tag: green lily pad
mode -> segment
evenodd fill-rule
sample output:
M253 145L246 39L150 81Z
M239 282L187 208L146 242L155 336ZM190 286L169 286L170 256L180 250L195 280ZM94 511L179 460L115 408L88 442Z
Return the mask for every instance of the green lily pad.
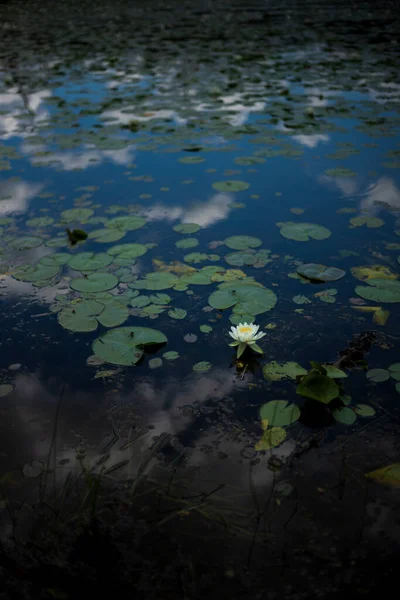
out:
M52 248L60 248L67 247L68 245L68 237L63 234L62 236L58 236L54 238L46 240L45 245L46 246Z
M195 264L203 262L207 260L213 261L217 261L221 259L220 258L219 256L215 254L209 254L197 252L193 252L188 254L184 256L184 261L191 264Z
M72 269L80 271L90 271L100 269L106 267L112 262L113 258L106 253L82 252L79 254L75 255L70 259L69 264Z
M173 228L174 231L183 234L193 234L199 231L200 229L200 225L193 223L182 223L175 225Z
M145 245L137 243L127 243L125 244L120 244L112 247L107 250L107 252L110 256L129 261L133 261L137 258L144 255L148 249Z
M179 308L175 308L175 309L170 310L169 309L168 314L171 318L180 320L185 318L187 314L187 311L183 309Z
M112 229L98 229L90 232L88 237L94 240L99 243L111 243L119 240L123 238L126 234L126 230Z
M9 383L5 384L0 384L0 398L3 398L9 395L15 388L16 387L12 384L7 384Z
M33 218L26 221L26 225L29 227L46 227L51 225L55 222L54 218L53 218L49 216L43 216L41 217Z
M373 279L367 280L368 286L356 286L355 290L356 294L365 299L381 303L393 303L400 302L400 282L395 280Z
M58 321L62 327L68 330L76 332L88 332L97 330L98 322L96 317L83 307L80 309L78 305L74 306L69 306L62 309L57 315ZM103 310L104 306L100 304L100 312Z
M146 223L146 219L143 218L143 217L131 215L133 216L121 216L115 217L111 219L105 224L106 228L115 229L126 232L127 231L133 231L143 227Z
M400 381L400 363L394 363L388 367L388 369L390 373L391 378Z
M200 328L200 331L206 334L207 334L213 331L213 328L210 326L206 324L202 324L204 325L200 325L199 330Z
M297 268L297 273L306 278L312 281L326 282L339 280L345 275L345 271L341 269L334 267L328 267L324 265L320 264L312 263L308 263L302 265Z
M332 410L332 414L335 420L343 424L347 425L351 425L355 422L357 417L355 413L351 408L347 407L341 407L343 408Z
M390 372L384 369L376 368L377 369L372 369L367 372L367 379L368 379L373 382L382 382L387 381L390 377Z
M325 368L327 376L333 379L347 378L348 377L346 373L342 370L332 365L323 364L322 366Z
M9 244L10 248L14 250L22 251L32 249L40 246L43 242L43 238L36 236L22 236L13 240Z
M325 172L326 175L330 177L336 177L340 178L345 177L353 177L357 174L355 172L349 169L345 168L333 168L331 169L327 169Z
M375 409L369 405L363 404L357 404L354 410L357 414L363 417L367 417L374 416L376 413Z
M287 435L286 431L281 427L273 427L263 432L262 438L259 441L255 446L255 450L258 451L268 450L274 447L278 446L286 439Z
M58 253L50 254L45 256L40 259L39 263L48 266L52 266L63 265L67 264L72 257L70 254L60 252Z
M227 238L224 242L227 247L234 250L245 250L258 247L263 243L259 238L248 236L240 235L242 236L232 236Z
M238 192L243 191L249 188L250 184L244 181L236 180L227 180L223 181L219 181L212 184L212 187L216 190L220 192Z
M257 156L243 156L241 157L236 157L234 160L235 163L240 165L243 166L248 166L265 163L265 159L261 157Z
M335 297L337 293L337 289L333 288L329 289L327 289L320 292L317 292L314 296L323 302L328 303L335 303L336 299Z
M365 225L369 228L377 228L382 226L386 223L384 220L376 217L358 216L359 217L354 217L350 219L351 228L361 227Z
M194 238L185 238L176 242L175 245L177 248L186 249L195 247L199 245L198 239Z
M157 304L149 304L143 308L142 313L144 315L154 315L161 314L165 310L164 306Z
M298 305L311 303L311 301L304 295L297 295L292 298L292 299L294 303L298 304Z
M192 366L193 370L193 371L201 373L206 372L212 368L212 366L210 362L206 361L201 361Z
M100 324L104 326L109 328L118 326L127 320L129 314L129 310L125 304L116 299L114 301L107 303L103 311L97 318Z
M163 364L163 360L160 358L157 357L155 358L150 359L148 364L149 364L150 369L155 369L161 367Z
M296 389L296 393L304 397L316 400L325 404L329 404L331 401L339 396L339 386L328 376L313 372L310 372L302 378L301 382Z
M147 274L145 278L129 284L132 289L145 289L155 291L171 288L175 286L179 282L179 278L175 275L171 273L167 272L160 271L158 272L154 272Z
M63 222L68 223L74 222L78 222L82 223L88 220L94 214L94 210L89 208L74 208L65 210L61 214L61 218Z
M280 234L285 238L297 241L309 241L310 239L319 240L323 240L330 237L331 233L327 228L316 224L306 223L285 222L276 224L280 227Z
M279 381L287 378L295 380L298 375L307 375L307 370L302 367L298 363L294 362L289 362L280 364L275 361L272 361L264 365L263 370L263 375L266 380L271 381Z
M247 265L251 265L257 262L257 258L255 254L248 252L243 251L241 252L236 252L228 254L224 258L227 263L233 266L240 267Z
M263 405L260 410L260 417L262 421L267 420L270 426L287 426L297 421L300 416L300 410L297 405L293 404L289 405L286 400L273 400Z
M143 346L148 345L162 344L167 342L167 338L161 331L143 327L120 327L109 331L93 342L92 348L95 355L109 363L124 366L128 366L135 365L143 355Z
M376 470L366 474L365 477L374 480L375 482L397 488L400 487L400 463L395 463L390 465Z
M253 285L241 285L236 282L222 284L218 290L211 294L208 300L209 304L214 308L219 309L223 309L235 307L235 312L245 314L256 315L271 310L275 305L277 301L277 297L271 290Z
M29 265L23 266L19 268L12 274L13 278L20 281L29 282L36 282L48 280L56 276L60 271L60 266L56 264L57 265L46 265L39 263L33 266Z
M205 161L205 158L204 158L200 156L185 156L178 159L180 163L189 164L196 164L201 163Z
M168 351L163 354L163 358L167 360L171 360L173 361L178 359L179 357L179 353L175 351Z
M150 298L146 296L142 295L141 295L131 299L130 304L132 307L137 308L141 308L146 306L151 303L150 302Z
M70 283L70 286L73 290L81 292L95 292L106 291L114 288L118 283L118 278L112 274L103 272L95 272L81 278L73 278Z
M150 301L156 304L164 305L169 303L171 302L171 298L170 296L166 294L158 293L159 294L154 294L150 296Z
M208 274L201 271L187 274L181 277L181 282L185 283L189 285L208 285L212 283L211 275ZM176 287L173 289L177 289Z

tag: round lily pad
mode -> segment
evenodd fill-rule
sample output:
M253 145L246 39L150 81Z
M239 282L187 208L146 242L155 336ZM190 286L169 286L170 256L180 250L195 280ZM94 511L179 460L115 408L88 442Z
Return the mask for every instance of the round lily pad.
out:
M400 282L396 280L371 279L367 281L368 286L356 286L355 290L356 294L365 299L381 303L395 303L400 302Z
M201 227L197 224L193 223L181 223L176 225L173 228L174 231L183 234L193 234L199 231Z
M189 164L196 164L201 163L205 161L205 158L202 157L197 155L198 156L185 156L178 159L180 163Z
M63 265L67 264L72 257L71 255L63 252L57 252L59 253L50 254L45 256L41 258L39 262L44 265L48 266L52 266Z
M129 314L129 310L126 305L117 299L107 303L104 309L101 313L97 318L100 324L106 327L116 327L120 325L127 320Z
M150 298L146 296L141 295L131 299L130 304L132 307L137 308L141 308L146 306L151 303L150 302Z
M116 229L123 231L133 231L138 229L142 227L146 224L146 220L142 217L138 216L121 216L110 219L105 225L107 227L105 228Z
M354 410L357 414L361 416L366 417L374 416L376 412L374 408L369 405L363 404L357 404Z
M240 267L247 265L251 265L257 262L257 258L255 254L248 252L243 251L241 252L236 252L228 254L224 258L227 263L233 266Z
M377 382L382 382L387 381L390 377L390 372L384 369L376 368L377 369L372 369L367 372L367 377L370 381Z
M89 208L74 208L63 211L61 214L61 218L63 222L69 222L67 223L76 222L84 222L88 220L94 214L94 210Z
M55 221L53 217L47 216L43 216L41 217L33 218L26 221L26 225L29 227L44 227L52 225Z
M280 227L280 233L285 238L297 241L309 241L310 239L319 240L323 240L330 237L331 233L327 228L316 224L287 222L278 224Z
M212 283L211 276L208 274L201 271L197 271L199 272L190 273L182 276L181 279L182 282L191 285L207 285Z
M277 299L275 293L268 289L252 285L237 285L237 282L222 285L226 286L211 294L208 300L209 304L214 308L219 309L224 309L235 306L238 310L234 312L240 312L255 315L271 310L275 306Z
M22 251L32 249L40 246L43 242L43 238L36 236L22 236L13 240L9 244L10 248L14 250Z
M16 280L27 282L35 282L44 281L52 278L58 274L60 270L60 266L56 264L57 265L46 265L39 263L33 266L29 265L18 268L12 275Z
M179 358L179 353L175 351L168 351L163 354L163 358L167 360L175 360Z
M155 304L165 305L171 302L171 298L169 295L161 293L157 293L159 294L152 294L150 297L150 301Z
M206 334L212 332L213 328L211 326L204 324L202 325L199 326L200 331Z
M179 281L179 278L175 275L171 273L167 272L160 271L158 272L154 272L147 274L145 278L129 284L132 289L145 289L154 291L166 289L174 287Z
M77 307L69 306L62 309L57 315L58 321L62 327L68 330L78 332L85 332L96 331L98 324L98 322L95 316L88 314L85 310L81 310ZM100 305L100 313L104 306Z
M351 425L355 422L357 417L355 411L348 407L341 407L343 408L332 410L332 414L335 420L343 424Z
M167 338L161 331L143 327L121 327L109 331L99 338L94 341L92 347L94 354L109 363L118 365L127 366L135 365L139 361L143 354L143 346L148 345L162 344L167 342Z
M149 360L149 365L150 369L155 369L160 367L163 365L163 361L161 358L157 357Z
M198 239L194 238L183 238L185 239L178 240L175 244L176 248L186 249L195 247L199 245Z
M297 363L292 361L281 364L274 361L272 361L264 365L263 370L263 375L266 380L271 381L279 381L283 379L287 378L295 380L298 375L305 375L307 372L307 370Z
M345 271L341 269L334 267L329 267L322 264L310 263L305 264L301 265L297 268L297 273L306 278L313 281L318 281L322 282L335 281L341 279L345 275Z
M127 243L125 244L120 244L112 247L107 250L107 254L114 257L118 257L120 259L125 259L133 261L135 259L145 254L148 249L145 245L137 243Z
M9 395L14 389L14 385L10 384L6 383L8 384L0 384L0 398L3 398Z
M117 241L121 239L126 235L126 231L121 229L98 229L90 232L88 236L89 238L94 240L99 243L111 243Z
M227 238L224 242L227 247L234 250L246 250L250 248L255 248L261 246L262 242L259 238L248 236L241 235L239 236L232 236Z
M270 426L287 426L297 421L300 416L300 410L297 405L293 404L289 405L286 400L273 400L263 405L260 410L260 417L262 421L267 420Z
M286 438L287 434L284 428L280 427L273 427L265 430L262 437L259 441L255 446L255 450L259 451L268 450L272 448L280 445Z
M80 271L88 271L95 270L103 268L107 266L111 263L113 259L109 254L105 253L83 252L74 256L69 260L69 265L72 269Z
M244 181L236 180L227 180L223 181L219 181L212 184L212 187L216 190L220 192L238 192L243 191L249 188L250 184Z
M70 283L70 286L73 290L81 292L97 292L109 290L114 288L118 283L118 278L114 275L109 273L101 272L95 272L81 278L73 278Z
M370 228L377 228L382 226L385 224L384 220L376 217L362 216L357 216L359 217L354 217L350 219L350 223L352 228L364 226L364 225Z
M172 318L180 320L185 318L187 314L187 311L183 309L179 308L176 308L168 311L168 315Z
M209 254L197 252L193 252L184 256L185 263L186 262L187 262L191 264L197 264L203 262L207 260L213 261L217 261L221 259L220 258L219 256L215 254Z
M193 365L193 371L202 373L205 372L206 372L212 368L212 366L210 362L206 361L202 361Z

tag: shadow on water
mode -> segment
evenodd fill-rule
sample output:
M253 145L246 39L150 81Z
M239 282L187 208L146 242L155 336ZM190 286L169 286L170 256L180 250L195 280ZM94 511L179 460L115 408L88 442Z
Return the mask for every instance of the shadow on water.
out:
M142 3L100 2L10 2L0 5L0 377L0 598L47 600L116 595L165 600L233 597L258 599L371 598L397 584L399 541L399 413L400 369L398 364L400 231L398 32L400 19L392 4L298 1ZM258 320L263 355L246 351L239 359L227 344L230 325ZM325 263L337 270L319 282L298 272L307 263ZM268 403L278 399L281 414L268 412ZM114 340L122 324L134 327ZM343 371L330 378L327 363ZM232 280L237 288L221 299Z

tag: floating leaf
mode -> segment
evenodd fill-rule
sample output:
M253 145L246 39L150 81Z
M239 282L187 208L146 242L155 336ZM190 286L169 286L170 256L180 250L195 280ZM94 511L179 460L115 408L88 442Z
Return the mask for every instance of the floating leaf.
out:
M355 172L349 169L345 168L336 168L332 169L327 169L325 172L326 175L330 177L340 178L345 177L353 177L357 174Z
M363 417L367 417L374 416L376 412L374 408L369 405L363 404L357 404L354 410L357 414Z
M211 363L207 361L202 361L193 365L193 371L202 373L207 371L211 369L212 367Z
M376 369L372 369L367 372L367 379L374 382L382 382L386 381L390 378L390 374L388 370L377 368Z
M388 368L391 377L396 380L400 380L400 363L395 363L391 365Z
M395 280L372 279L367 282L370 286L356 286L355 291L362 298L380 303L393 303L400 302L400 282Z
M111 243L119 240L123 238L126 234L125 230L113 229L98 229L90 232L88 237L94 240L99 243Z
M94 214L94 210L89 208L74 208L65 210L61 214L61 218L63 222L80 222L82 223L86 221Z
M168 314L171 318L180 320L185 318L187 314L187 311L183 309L179 308L175 308L175 309L170 310L169 309Z
M112 257L105 253L83 252L74 256L69 260L69 265L72 269L80 271L88 271L100 269L105 267L109 265L112 261Z
M124 244L120 244L112 247L107 250L107 254L111 256L116 257L121 260L127 260L132 262L137 258L145 254L148 250L146 246L142 244L136 243L128 243Z
M150 301L156 304L164 305L169 303L170 301L171 303L171 298L170 296L166 294L158 293L159 294L154 294L150 296Z
M196 264L208 260L212 261L216 261L221 260L219 256L215 254L209 254L197 252L193 252L186 255L184 257L185 262L192 263Z
M268 420L270 426L287 426L297 421L300 416L300 410L297 405L293 404L289 405L286 400L273 400L263 405L260 410L260 418L263 420Z
M57 253L51 254L45 256L41 258L39 262L44 265L49 266L63 265L67 264L70 259L72 258L70 254L69 254L61 252Z
M219 309L224 309L235 306L235 312L239 313L255 315L271 310L275 305L277 301L277 297L271 290L253 285L237 285L237 282L223 284L218 290L211 294L208 300L209 304L214 308Z
M352 425L356 420L356 415L354 411L350 408L346 407L341 407L343 408L332 410L332 414L336 421L340 422L340 423L348 425Z
M22 471L25 476L30 478L34 478L38 477L44 473L45 469L45 465L42 461L32 460L31 460L24 465Z
M386 325L386 323L390 315L390 311L386 310L384 310L379 307L374 313L372 321L377 324L382 326Z
M9 395L14 389L14 385L10 384L0 384L0 398L3 398Z
M307 304L312 302L305 296L303 295L297 295L292 298L293 302L300 305L303 304Z
M60 271L59 265L46 265L39 263L33 266L29 265L20 267L12 274L13 278L20 281L29 282L38 282L48 280L56 276Z
M157 304L149 304L143 308L142 313L144 315L153 315L160 314L166 309L162 306Z
M164 359L173 361L179 358L179 353L175 351L168 351L163 354L163 357Z
M242 270L238 269L222 269L215 273L211 277L211 282L229 282L234 281L238 279L242 279L246 277L246 274Z
M55 220L52 217L48 216L43 216L41 217L33 218L26 221L26 225L29 227L45 227L49 226L53 224Z
M93 353L103 359L108 363L125 366L130 366L135 364L139 361L143 354L143 346L147 345L162 344L167 342L167 337L161 332L153 329L142 327L121 327L109 331L94 341L92 345Z
M357 216L359 217L354 217L350 219L351 228L360 227L365 225L369 228L377 228L382 226L386 223L382 219L375 217L361 216Z
M287 435L285 430L281 427L272 427L271 429L267 429L263 434L261 439L257 443L255 446L255 450L260 451L267 450L280 445L286 438Z
M185 239L178 240L175 244L176 248L186 249L195 247L199 245L198 239L194 238L183 238Z
M199 231L200 229L200 225L193 223L181 223L174 226L173 229L175 231L182 234L193 234Z
M321 365L325 368L327 376L333 379L347 378L347 374L342 370L332 365L325 364Z
M131 299L130 304L132 307L137 308L141 308L147 306L150 302L150 298L146 296L141 295Z
M238 192L243 191L249 188L250 184L244 181L236 180L227 180L223 181L219 181L212 184L212 187L216 190L220 192Z
M227 238L224 242L227 247L234 250L246 250L251 248L255 248L261 245L262 241L258 238L253 237L249 236L239 235L241 236L232 236Z
M311 238L315 240L323 240L329 238L332 233L326 228L317 224L288 222L277 224L280 228L280 233L285 238L297 241L309 241Z
M97 320L94 315L100 314L104 308L104 306L94 301L84 301L80 304L64 307L57 315L58 321L62 327L68 330L78 332L85 332L96 331L98 324ZM99 308L96 310L96 305Z
M341 279L345 275L345 271L341 269L334 267L328 267L324 265L320 264L312 263L309 263L301 265L297 268L297 273L306 278L312 281L326 282L331 281L335 281Z
M136 289L145 289L155 291L162 290L174 287L179 281L179 278L175 275L171 273L162 271L147 274L145 278L129 284L129 287Z
M70 282L70 286L73 290L81 292L95 292L106 291L114 288L118 283L118 278L112 274L103 272L96 272L81 278L73 278Z
M247 265L251 265L257 262L257 258L254 253L242 251L243 252L236 252L228 254L224 258L227 263L233 266L241 267Z
M199 326L200 331L206 334L212 332L213 328L211 326L204 324L202 325Z
M184 341L186 341L188 343L195 343L197 340L198 339L196 335L194 334L186 334L184 337Z
M128 318L129 314L129 310L125 304L116 299L106 305L103 311L97 318L100 324L106 327L115 327L122 324Z
M163 362L161 358L155 357L157 358L154 358L150 359L148 364L149 364L150 369L154 369L158 368L162 366Z
M36 236L22 236L13 240L9 244L10 248L14 250L22 251L32 249L40 246L43 242L43 238Z
M127 231L133 231L143 227L146 223L146 219L143 218L143 217L131 215L133 216L123 216L115 217L111 219L105 224L106 228L115 229L126 232Z
M296 393L304 397L316 400L325 404L329 404L331 401L339 396L339 388L335 382L328 376L313 372L310 372L302 378L301 382L296 389Z
M378 483L391 486L396 488L400 487L400 463L395 463L368 473L364 476L375 481Z
M375 280L379 279L390 280L396 280L398 277L398 275L392 272L387 266L381 265L366 265L368 266L352 267L351 272L354 277L362 281L370 282L368 280Z
M289 362L280 364L275 361L272 361L264 365L263 370L263 375L266 380L271 381L279 381L286 378L293 379L300 375L306 375L308 371L295 362Z

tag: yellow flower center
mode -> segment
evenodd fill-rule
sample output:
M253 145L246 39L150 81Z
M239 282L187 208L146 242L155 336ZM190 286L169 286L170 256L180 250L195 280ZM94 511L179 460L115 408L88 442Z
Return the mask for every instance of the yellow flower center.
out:
M239 331L241 332L239 333L245 333L253 331L251 327L246 327L242 326L244 327L240 327Z

